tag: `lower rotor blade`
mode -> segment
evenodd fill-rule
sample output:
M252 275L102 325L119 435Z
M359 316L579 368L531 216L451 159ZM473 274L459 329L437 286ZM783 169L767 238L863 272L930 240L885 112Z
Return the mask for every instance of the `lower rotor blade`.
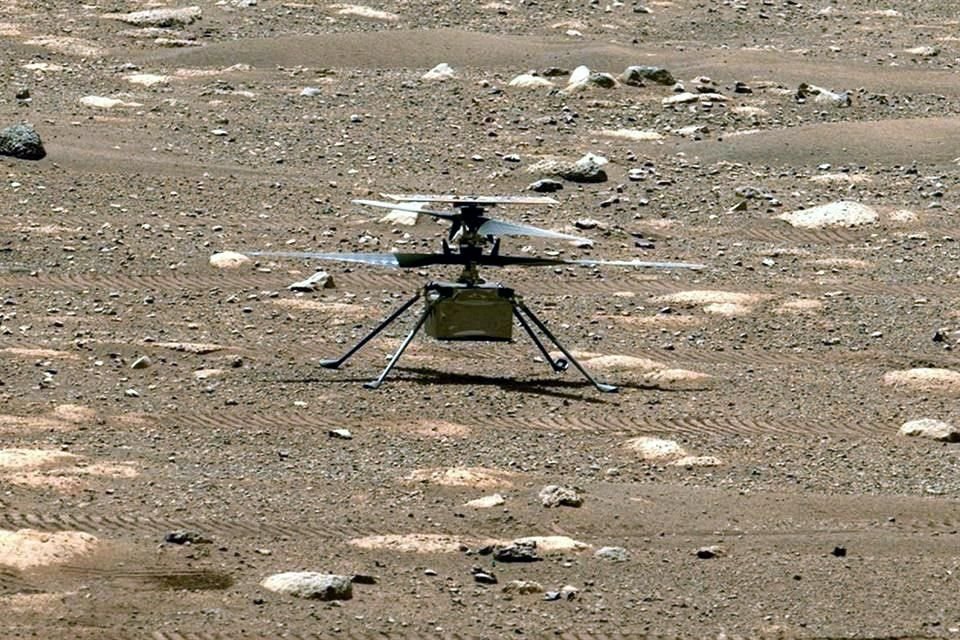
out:
M706 268L704 264L673 262L624 261L580 259L575 260L547 257L491 255L486 254L478 256L471 260L458 253L440 254L414 253L333 253L311 252L265 252L250 252L246 255L284 258L329 260L367 264L395 268L413 268L434 265L451 265L472 263L482 266L554 266L558 265L613 266L664 269L681 269L700 270Z
M600 266L604 265L661 269L679 269L700 270L705 269L707 265L695 263L671 262L628 261L593 260L585 259L564 261L568 264L576 264L588 266Z
M548 230L528 225L515 223L494 219L487 219L478 229L478 233L482 235L507 236L522 236L539 237L581 242L592 243L591 239L585 237L567 234Z

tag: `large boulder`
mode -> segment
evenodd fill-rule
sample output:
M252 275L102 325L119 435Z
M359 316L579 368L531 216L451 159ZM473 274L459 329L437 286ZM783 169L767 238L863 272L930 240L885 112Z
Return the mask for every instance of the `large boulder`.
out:
M352 598L352 580L350 576L309 572L287 572L273 575L262 581L261 585L267 590L309 599L332 600L342 600Z
M575 161L556 159L545 159L528 167L528 171L536 174L557 176L572 182L583 183L595 183L607 181L608 177L603 167L608 162L606 158L589 153Z
M46 153L41 140L39 136L32 126L25 124L15 124L0 131L0 154L26 160L39 160L45 157Z
M960 442L960 429L949 423L939 420L928 418L923 418L904 423L899 430L899 434L907 436L928 438L944 442Z

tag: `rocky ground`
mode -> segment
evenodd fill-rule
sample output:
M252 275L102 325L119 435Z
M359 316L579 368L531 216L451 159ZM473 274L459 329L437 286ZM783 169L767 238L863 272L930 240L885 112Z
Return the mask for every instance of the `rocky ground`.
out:
M960 125L960 26L953 3L759 1L382 3L375 6L270 0L79 3L8 1L0 9L1 128L25 123L42 140L42 160L0 155L0 598L7 638L449 636L903 638L960 638L960 431L960 250L956 220ZM618 394L600 394L573 370L554 375L518 328L512 345L415 340L384 387L364 390L414 322L410 313L337 372L321 369L318 360L340 354L428 280L456 277L445 267L402 272L359 265L259 258L225 269L210 260L224 251L432 251L447 229L429 218L407 227L349 202L395 192L526 195L537 180L554 181L556 207L498 207L501 218L588 236L593 247L505 237L504 254L705 263L701 271L568 267L485 271L513 288L598 378L621 386ZM301 293L287 287L323 267L336 287ZM607 161L593 177L558 169L589 154ZM287 572L317 572L307 583L290 582Z

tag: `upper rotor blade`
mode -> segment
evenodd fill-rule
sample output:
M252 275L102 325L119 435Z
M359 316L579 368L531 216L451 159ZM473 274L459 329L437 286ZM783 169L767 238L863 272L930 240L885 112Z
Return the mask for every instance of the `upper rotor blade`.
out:
M332 260L357 263L396 268L409 268L439 264L457 263L449 259L451 256L440 254L396 253L333 253L311 252L252 252L247 255L289 258ZM454 254L454 258L460 257Z
M356 199L351 202L360 205L417 213L421 213L435 217L450 220L455 220L461 216L457 213L433 211L433 210L422 209L419 205L414 204L396 203L392 203L370 200Z
M512 265L525 266L545 266L568 265L597 266L612 266L669 269L686 269L697 270L704 269L706 265L692 263L670 262L626 261L602 260L593 260L589 259L573 260L558 258L522 256L484 255L475 261L478 265L495 266L508 266Z
M501 204L524 205L547 205L560 204L553 198L546 196L489 196L442 194L395 194L381 193L381 196L394 200L404 202L425 202L446 203L454 206L475 205L482 206L486 205L493 206Z
M515 223L494 219L487 219L478 229L478 233L482 235L494 235L523 236L540 237L582 242L593 243L591 239L584 237L552 231L532 226Z

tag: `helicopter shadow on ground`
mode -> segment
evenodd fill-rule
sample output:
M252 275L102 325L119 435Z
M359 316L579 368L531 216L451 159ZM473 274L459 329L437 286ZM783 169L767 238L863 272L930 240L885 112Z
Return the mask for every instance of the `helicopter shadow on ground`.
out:
M410 383L418 385L492 387L498 387L505 391L602 404L609 400L615 400L619 394L600 393L586 380L569 380L537 378L518 379L476 374L456 373L421 367L397 366L383 384ZM619 389L671 391L671 389L645 383L617 383ZM331 379L311 376L303 378L287 378L279 382L296 384L331 383ZM337 382L361 385L372 380L371 376L337 377Z

